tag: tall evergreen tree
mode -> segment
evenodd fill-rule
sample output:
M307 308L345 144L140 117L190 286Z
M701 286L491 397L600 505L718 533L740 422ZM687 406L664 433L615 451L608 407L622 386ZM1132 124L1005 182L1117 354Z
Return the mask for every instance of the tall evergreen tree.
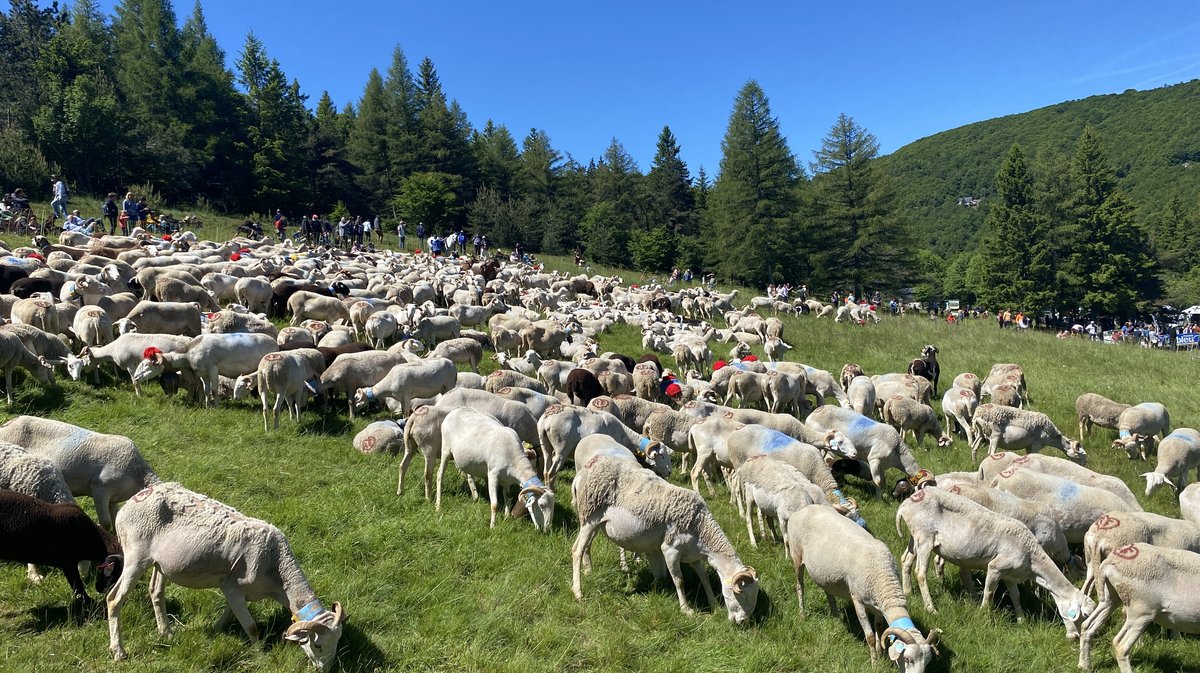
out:
M593 204L583 222L582 233L587 255L599 261L610 264L627 264L631 235L640 228L642 220L638 184L640 176L636 164L620 142L613 138L602 160L590 174L593 196ZM604 204L603 208L595 207Z
M0 14L0 81L4 81L5 95L0 96L0 128L18 130L27 137L32 130L31 122L39 106L43 101L43 82L39 75L38 66L61 18L57 4L47 7L40 7L32 0L11 0L8 14Z
M358 170L357 182L365 200L361 205L376 212L390 202L398 186L392 182L394 176L391 169L388 138L392 121L389 97L385 91L384 80L377 69L372 68L357 109L357 116L351 129L348 141L349 156Z
M288 82L278 61L269 59L261 42L251 32L247 37L238 65L240 81L245 88L250 113L249 136L252 155L251 171L254 183L253 205L260 212L271 212L275 209L307 205L311 199L306 192L307 183L302 173L308 166L305 153L309 138L309 118L297 81Z
M313 209L321 213L329 213L339 200L349 200L357 202L355 185L353 181L356 171L354 165L349 161L345 134L337 111L329 94L326 90L318 101L312 128L311 153L312 161L311 168Z
M986 222L986 232L979 249L982 282L979 298L984 304L997 310L1008 308L1030 310L1044 307L1030 303L1030 296L1038 286L1038 280L1033 277L1030 263L1042 242L1036 238L1042 228L1033 203L1033 183L1020 147L1014 144L996 176L995 195L990 204Z
M473 134L471 142L473 154L478 168L481 188L489 188L495 190L501 198L508 199L516 196L516 183L520 165L519 150L509 130L503 125L497 126L489 118L482 131Z
M575 242L579 234L572 234L557 227L551 227L548 218L555 200L557 186L560 174L564 171L562 154L554 149L546 132L536 128L530 130L523 140L520 161L521 168L517 180L518 190L527 205L528 219L519 234L521 243L532 249L541 249L544 240L553 243L546 249L553 250L562 244L561 251L570 250L566 241ZM578 228L577 219L570 227ZM556 220L553 224L566 224Z
M418 120L419 104L417 87L409 68L407 59L401 47L397 45L393 48L392 62L388 69L384 84L390 115L387 127L387 150L392 173L391 182L397 184L421 166L418 156L419 125Z
M680 149L676 139L668 126L664 127L658 138L656 154L649 172L643 182L646 193L646 230L634 236L635 261L640 269L663 271L670 268L677 257L676 247L685 239L698 237L699 227L694 194L688 169L680 156Z
M902 289L912 281L915 247L911 240L906 223L899 217L891 184L872 162L879 155L876 137L845 114L841 114L814 154L813 196L815 212L807 231L814 281L829 284L847 282L859 298L867 291Z
M795 206L794 186L801 173L779 127L778 119L772 115L767 97L756 81L750 79L737 94L722 145L721 172L709 196L707 215L711 224L712 263L722 276L761 287L791 276L797 267L793 221Z

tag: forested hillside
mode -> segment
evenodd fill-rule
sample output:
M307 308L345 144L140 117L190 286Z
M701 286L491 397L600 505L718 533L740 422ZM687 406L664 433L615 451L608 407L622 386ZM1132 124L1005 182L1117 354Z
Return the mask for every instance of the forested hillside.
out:
M1013 144L1021 145L1035 175L1061 170L1086 125L1095 129L1120 187L1134 203L1138 220L1156 240L1168 225L1164 220L1175 197L1181 200L1185 216L1195 216L1200 188L1200 80L1174 86L1093 97L972 124L920 139L879 160L895 179L899 200L918 240L944 255L975 249L994 189L996 174ZM982 199L977 207L959 205L959 199L968 195Z

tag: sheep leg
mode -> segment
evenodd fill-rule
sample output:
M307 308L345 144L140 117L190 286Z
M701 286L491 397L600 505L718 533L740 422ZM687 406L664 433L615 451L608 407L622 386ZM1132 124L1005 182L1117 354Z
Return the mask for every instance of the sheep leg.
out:
M435 503L435 511L440 512L441 506L441 500L443 479L446 466L450 456L450 452L443 452L439 465L436 478Z
M1081 626L1080 645L1080 654L1078 662L1079 668L1086 670L1090 668L1090 654L1091 642L1094 635L1102 629L1115 606L1113 601L1106 596L1097 606L1094 612L1088 616Z
M872 665L877 663L879 652L878 642L873 627L871 623L865 606L862 601L858 596L851 594L850 599L857 618L864 633L865 640L871 654Z
M719 603L712 589L709 579L707 569L703 561L699 559L689 564L698 576L705 591L706 597L710 606L714 609Z
M799 612L802 617L804 614L804 575L805 571L803 563L803 549L798 549L793 546L792 557L796 579L796 590L798 601Z
M872 480L875 487L875 495L877 499L882 499L883 485L883 475L886 468L881 465L881 461L877 458L871 457L868 462Z
M264 426L264 433L268 431L268 409L269 405L268 400L268 393L264 385L260 390L260 397L262 410L262 414Z
M1113 654L1122 673L1133 673L1129 653L1133 646L1153 620L1155 614L1130 614L1130 609L1127 605L1126 612L1126 621L1113 640Z
M72 562L60 567L66 578L73 592L75 604L82 607L86 608L93 602L87 593L86 586L80 575L79 569L76 563Z
M275 402L273 408L273 430L279 430L279 417L281 409L285 402L285 400L282 393L277 392Z
M757 517L759 533L759 538L767 539L768 535L764 521L763 511L761 506L757 506Z
M237 585L237 579L229 579L220 587L227 600L228 605L251 641L257 643L260 638L259 630L247 606L245 596Z
M402 496L403 490L404 477L417 452L410 447L406 445L404 455L401 460L398 470L398 482L396 494ZM430 461L426 460L425 465L426 478L425 481L425 498L428 500L430 496L430 475L432 468Z
M684 614L692 615L696 612L687 604L679 551L668 545L664 545L662 549L663 558L670 577L675 587L681 610ZM700 573L706 585L707 583L706 573ZM708 587L708 593L711 597L711 587Z
M747 498L745 507L744 516L750 541L753 547L757 548L757 541L754 532L752 522L752 511L756 505L752 498Z
M970 569L966 567L961 566L958 568L960 585L968 594L973 600L977 600L979 596L974 583L974 578Z
M109 649L115 661L125 659L127 655L121 643L119 620L121 610L130 593L146 570L155 562L149 558L139 558L127 549L122 575L106 597L110 642Z
M152 603L158 633L164 637L168 637L170 633L169 623L167 619L165 599L165 577L159 567L155 565L151 569L148 592Z
M913 549L913 542L911 538L901 557L901 581L903 593L907 596L911 595L912 590L910 576L915 560L915 555Z
M11 365L5 368L5 386L7 403L10 407L13 403L12 389L13 385L12 380L14 367Z
M27 577L30 583L37 585L41 583L44 579L44 575L40 571L37 565L33 564L27 564Z
M1012 600L1017 622L1020 623L1024 621L1024 613L1021 605L1019 583L1005 577L1004 582L1008 590L1011 601Z
M490 504L490 521L489 528L495 529L496 516L498 509L500 496L498 479L496 474L488 474L488 488ZM472 490L473 499L477 499L477 494L470 476L467 475L468 483Z
M916 564L916 573L918 583L926 609L932 614L937 614L931 596L928 584L927 577L929 558L932 549L923 545L915 550Z
M590 546L596 534L602 530L604 524L587 522L581 524L577 537L572 547L572 590L576 600L582 600L581 573L584 557L589 555Z
M112 532L114 529L112 509L114 505L111 501L112 497L104 487L99 487L92 491L92 496L97 514L98 524L107 531Z
M468 489L471 495L473 501L478 501L479 497L477 485L473 477L469 474L465 476L466 480Z
M985 579L984 588L981 604L981 608L985 610L990 609L993 597L998 584L1000 580L1000 574L999 570L991 565L989 565Z

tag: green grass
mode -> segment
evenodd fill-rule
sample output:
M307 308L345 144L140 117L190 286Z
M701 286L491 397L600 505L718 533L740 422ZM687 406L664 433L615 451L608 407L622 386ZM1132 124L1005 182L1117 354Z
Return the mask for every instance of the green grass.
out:
M810 585L807 617L797 613L793 572L779 545L766 543L754 550L722 487L709 504L745 561L759 570L763 586L757 623L744 629L730 625L721 606L693 617L680 614L672 587L653 584L644 565L629 579L618 570L616 547L601 538L593 546L595 571L584 579L585 599L577 603L570 594L570 549L577 529L566 474L560 479L558 512L552 534L539 536L527 520L502 520L489 531L487 504L470 502L454 469L441 515L422 499L418 479L403 497L394 496L397 459L354 452L349 439L369 421L308 410L299 429L286 421L280 431L264 434L257 408L232 402L213 410L189 407L151 388L145 398L135 398L127 381L109 378L98 388L69 381L43 391L21 376L11 414L34 413L133 438L159 474L278 525L288 536L309 578L326 605L340 600L349 618L339 660L344 671L860 671L869 669L869 655L852 617L829 614L820 592ZM971 321L955 327L913 316L861 327L804 317L786 319L792 359L837 372L845 362L858 362L869 374L901 370L926 342L939 346L945 386L960 371L983 373L996 361L1024 364L1036 408L1046 412L1071 436L1077 431L1072 403L1078 394L1091 390L1125 402L1160 401L1170 406L1176 426L1194 426L1200 395L1188 373L1196 366L1187 356L998 330L992 321ZM173 639L158 638L144 580L125 606L121 623L130 660L114 665L108 655L106 622L95 615L80 625L67 618L70 590L57 572L39 586L28 585L21 566L0 566L0 631L8 635L0 649L0 671L300 671L306 666L300 649L279 639L290 618L285 609L267 601L250 607L267 637L263 646L252 646L236 626L218 634L212 629L224 606L220 593L167 586L168 612L177 625ZM965 597L953 572L945 581L930 580L940 614L929 616L915 599L909 605L919 626L945 630L936 671L1074 671L1077 652L1051 608L1038 609L1032 591L1025 592L1028 621L1018 625L1006 603L987 613ZM1195 670L1200 663L1200 641L1170 639L1153 629L1133 654L1141 670ZM1144 488L1137 475L1152 468L1108 448L1113 435L1099 430L1085 441L1093 468L1122 476L1140 496ZM902 549L892 524L896 502L874 501L866 490L852 483L846 491L859 500L872 531L897 553ZM958 440L952 448L914 451L919 461L936 472L972 468L968 449ZM601 347L638 355L641 335L627 325L601 339ZM1177 516L1173 495L1162 489L1144 505L1155 511ZM1093 659L1096 670L1115 670L1106 637L1098 639ZM698 583L689 576L689 598L704 608Z

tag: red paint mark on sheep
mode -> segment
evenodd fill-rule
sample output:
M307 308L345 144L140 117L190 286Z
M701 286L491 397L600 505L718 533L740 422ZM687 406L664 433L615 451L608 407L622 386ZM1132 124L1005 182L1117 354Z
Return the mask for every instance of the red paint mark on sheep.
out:
M1135 559L1139 556L1140 552L1136 544L1130 544L1114 551L1113 554L1122 559L1127 560L1131 560Z
M960 494L961 490L960 486L956 485L953 485L949 490L949 492L956 494Z
M728 411L723 413L723 418L730 419L734 418L734 413L730 411Z
M1027 455L1022 456L1018 457L1013 460L1013 464L1023 465L1030 462L1031 458Z
M927 492L923 490L919 490L910 497L911 502L919 503L923 501Z
M1016 470L1012 468L1008 468L1000 472L999 476L1003 478L1008 478L1012 476L1016 471Z
M1120 526L1120 520L1115 517L1105 514L1095 521L1095 525L1098 530L1109 530Z
M263 361L274 362L279 361L283 359L283 355L279 353L269 353L263 356Z
M1006 457L1006 452L998 452L1000 453L992 454L990 457L991 459L996 460L1000 460Z
M149 486L132 496L131 500L136 503L139 503L143 501L151 495L153 491L153 486Z
M594 466L597 461L602 457L598 455L593 457L583 466L586 468L590 468Z
M601 399L594 399L591 404L597 408L603 409L609 405L608 401Z

